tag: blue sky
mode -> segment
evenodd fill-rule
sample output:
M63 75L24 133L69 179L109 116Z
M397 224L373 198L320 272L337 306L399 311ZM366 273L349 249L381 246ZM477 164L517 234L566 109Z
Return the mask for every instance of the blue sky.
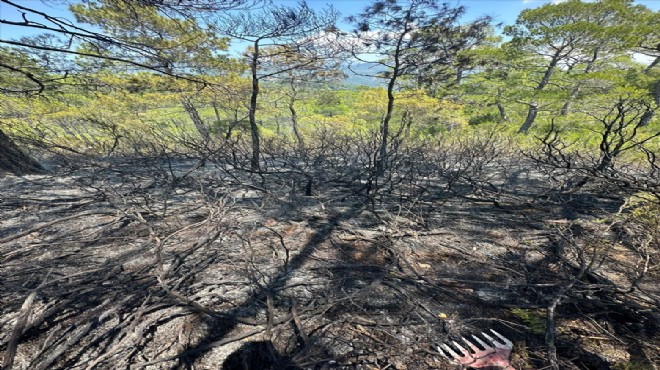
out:
M513 23L518 15L523 9L537 7L552 0L471 0L457 1L448 0L449 5L461 5L465 7L467 11L464 20L468 21L484 15L488 15L493 17L497 23L502 22L508 24ZM337 0L333 1L321 0L307 0L312 7L321 7L327 4L332 4L333 7L341 12L343 17L350 15L358 14L366 6L370 3L369 1L349 0ZM281 3L295 3L295 0L286 0ZM656 0L656 5L660 6L660 0Z
M465 0L461 1L453 0L448 0L449 4L465 6L467 10L463 20L468 21L486 15L493 17L496 23L512 24L523 9L537 7L550 2L559 0ZM370 2L357 0L307 0L312 8L323 8L326 4L330 4L342 14L342 18L359 13ZM40 0L13 0L18 4L42 11L52 15L69 19L74 19L64 6L48 2L44 3ZM34 32L26 33L25 29L0 24L0 39L12 39L35 34ZM5 4L0 2L0 19L11 20L20 20L19 14ZM655 11L660 11L660 0L639 0L635 3L644 5ZM295 4L296 0L275 0L281 4ZM340 27L347 30L348 26L341 22Z
M463 5L467 10L464 20L468 21L484 15L488 15L493 17L496 23L512 24L515 20L517 16L523 9L530 8L535 8L544 4L552 2L557 2L562 0L465 0L461 1L455 0L445 0L451 5ZM308 4L315 8L321 8L327 4L331 4L335 8L341 12L343 17L353 14L359 13L371 1L349 0L336 0L332 1L324 0L307 0ZM660 0L637 0L635 3L644 5L655 11L660 11ZM295 4L297 0L280 0L279 3L289 4Z

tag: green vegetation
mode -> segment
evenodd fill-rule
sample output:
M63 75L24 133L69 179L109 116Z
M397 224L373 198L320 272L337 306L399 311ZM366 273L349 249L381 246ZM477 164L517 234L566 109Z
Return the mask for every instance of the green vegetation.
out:
M513 315L521 333L516 345L527 346L520 368L642 368L660 360L649 353L660 347L658 334L636 326L635 320L660 328L660 157L660 14L631 0L566 0L522 11L512 25L496 25L489 16L466 22L463 7L434 0L373 0L358 14L339 15L332 7L318 9L303 1L297 3L238 0L114 0L64 1L75 20L63 20L14 1L0 0L2 6L22 14L22 21L0 19L0 24L42 33L34 36L0 39L0 177L11 190L15 175L72 176L72 183L95 195L71 206L70 211L98 201L118 228L92 234L72 255L107 237L114 252L118 244L153 247L156 262L135 274L147 273L149 297L105 300L137 304L136 314L120 336L129 339L149 300L167 297L169 304L201 312L212 331L216 321L228 320L226 333L206 338L216 344L239 325L265 322L264 336L285 322L296 328L279 350L302 356L295 361L305 368L320 368L344 361L346 368L422 368L437 366L429 360L431 343L458 337L459 321L506 323ZM349 314L364 309L361 319L342 317L351 334L369 339L340 355L315 347L335 326L324 320L344 308L314 294L282 295L297 269L312 266L304 259L321 249L326 239L333 249L322 257L355 264L322 274L336 278L361 270L382 274L346 278L334 294L337 302L350 302ZM240 302L183 297L206 283L198 279L185 250L163 252L165 245L195 240L189 255L206 250L224 232L244 253L222 266L242 266L234 276L217 277L240 283L259 293ZM591 337L629 350L630 365L612 349L613 360L586 356L589 340L580 341L587 327L600 333ZM445 224L484 246L456 247L440 256L448 241L423 237L447 235ZM10 244L26 236L44 237L42 224L26 234L17 222L0 228L0 240ZM110 344L102 335L81 349L102 345L116 351L85 365L108 364L135 344ZM2 368L11 368L22 328L2 340L7 349ZM36 357L46 369L68 348L50 353L46 342ZM37 285L18 279L11 310L22 305L16 300ZM123 357L127 368L162 355L144 356L137 350ZM381 288L410 304L379 305ZM317 327L305 333L299 320L315 309ZM38 247L78 243L62 233L59 240L34 242ZM0 324L26 321L0 308ZM193 346L192 334L173 359L182 360ZM490 306L471 318L464 307L479 303ZM407 367L390 360L404 353L416 360ZM210 251L198 265L213 266L216 251ZM278 216L294 223L296 227L277 229ZM406 316L371 319L400 309ZM122 228L135 223L138 227L124 240ZM308 255L295 249L309 236ZM227 213L241 220L225 230ZM85 356L67 353L69 367ZM205 245L197 233L217 235ZM45 200L55 207L73 198ZM273 312L288 304L285 320ZM115 307L102 313L103 319L122 311ZM8 259L26 257L37 248L23 255L10 251ZM111 271L129 271L131 260ZM433 312L453 312L450 316L424 316ZM262 230L277 242L263 243ZM359 218L362 230L347 230ZM383 347L365 359L374 343ZM13 274L4 271L0 258L0 279ZM274 349L267 347L271 361L278 359ZM408 353L413 342L425 349ZM580 342L580 352L565 349ZM235 312L216 314L231 305ZM28 197L16 195L18 205Z
M573 0L522 12L515 24L503 28L510 40L499 37L487 18L459 26L460 9L443 8L434 1L412 1L409 9L395 2L376 3L357 19L355 35L329 31L337 16L331 12L319 15L304 5L296 10L283 7L266 8L263 24L254 21L250 12L200 21L173 17L167 10L139 3L133 6L109 0L71 5L70 9L80 23L100 26L107 40L97 37L81 37L76 51L84 55L58 61L76 71L63 76L31 49L2 46L4 68L0 68L2 130L14 135L36 137L78 151L95 151L103 155L108 142L117 140L115 149L130 150L133 138L164 130L173 141L178 135L200 136L205 140L249 133L257 154L260 136L272 135L296 141L301 149L320 125L347 136L362 131L383 132L379 157L387 157L389 142L404 125L408 137L433 137L452 130L471 130L480 126L496 126L500 132L518 131L542 137L551 125L569 142L579 141L578 146L598 142L601 130L597 123L620 99L642 105L637 140L657 134L660 123L657 118L658 52L652 39L658 39L657 14L627 0L606 0L590 3ZM350 87L339 76L348 72L344 62L355 57L354 69L364 71L369 53L378 56L372 79L384 78L382 87ZM249 60L232 58L226 53L231 42L250 40ZM150 67L145 72L124 70L121 60ZM656 58L647 65L635 62L631 55L646 55ZM402 24L390 23L391 12L402 12ZM278 29L289 17L306 21L287 25L288 29ZM369 29L387 29L387 37L382 39ZM364 33L366 48L356 42ZM258 167L258 158L253 152L253 169ZM405 22L415 22L417 28L411 28Z
M541 335L545 333L545 316L543 312L527 309L515 308L511 309L511 313L515 316L522 320L527 327L529 331L537 335Z

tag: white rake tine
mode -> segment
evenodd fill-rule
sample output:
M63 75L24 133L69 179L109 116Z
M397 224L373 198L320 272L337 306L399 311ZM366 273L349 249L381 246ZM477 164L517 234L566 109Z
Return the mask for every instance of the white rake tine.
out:
M491 346L487 344L479 338L477 336L473 335L472 336L486 351L493 350L492 346Z
M497 347L499 345L505 345L501 343L500 343L490 336L484 332L482 332L482 335L488 340L495 346Z
M452 342L455 346L457 348L464 354L462 355L470 355L470 352L466 349L459 345L456 341L452 341Z
M463 337L460 338L472 349L473 353L476 353L481 351L480 349L471 342L465 338Z
M491 332L492 332L502 340L506 346L506 347L511 348L513 347L513 343L505 337L499 333L492 329L491 328Z
M448 360L451 360L444 352L442 348L439 346L436 347L436 348L439 354L444 358Z
M457 353L446 344L442 344L442 348L454 359L457 359L461 357L462 356Z

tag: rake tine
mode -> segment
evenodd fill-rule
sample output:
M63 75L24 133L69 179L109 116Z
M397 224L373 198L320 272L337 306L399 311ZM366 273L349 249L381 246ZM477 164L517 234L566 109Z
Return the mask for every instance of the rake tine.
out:
M485 338L491 342L493 346L494 346L503 345L497 341L486 333L484 332L482 332L482 334Z
M488 335L489 334L483 333L482 334L482 335L492 342L494 347L497 348L511 349L513 347L510 347L506 344L508 343L501 343Z
M491 346L487 344L475 335L472 335L473 338L486 350L492 349L492 347Z
M466 349L459 345L456 341L452 341L452 342L455 346L457 348L464 354L462 355L470 355L470 352Z
M473 353L481 352L480 351L480 349L471 342L470 341L463 337L460 338L472 349Z
M513 343L509 340L499 333L492 329L491 328L491 332L492 332L502 340L507 348L511 349L513 347Z
M438 353L444 358L448 360L452 360L444 353L444 350L439 346L436 347Z
M513 343L495 330L489 329L497 339L485 332L481 332L483 340L476 335L472 335L473 341L465 337L460 337L468 349L465 348L456 341L447 342L440 344L437 348L441 355L451 363L458 365L466 365L472 368L483 368L495 366L499 366L511 370L515 370L510 364L510 359ZM484 349L479 349L480 345Z
M461 357L461 356L452 349L446 344L441 344L442 348L454 359L457 359Z

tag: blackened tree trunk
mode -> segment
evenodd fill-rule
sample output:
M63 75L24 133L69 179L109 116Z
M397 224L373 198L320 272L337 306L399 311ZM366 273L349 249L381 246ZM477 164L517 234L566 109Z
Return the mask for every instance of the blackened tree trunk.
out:
M258 39L253 43L254 48L250 65L252 81L252 88L248 116L250 126L252 146L251 169L254 171L260 171L260 144L259 129L256 120L256 113L259 91L259 79L257 71L259 60L259 44L262 39Z
M653 118L655 114L655 110L651 108L649 108L642 116L640 119L640 123L639 126L642 127L646 126L650 123Z
M305 145L304 140L299 130L298 123L298 117L295 105L296 99L296 93L297 93L293 79L290 81L291 93L289 97L289 102L288 107L291 114L291 118L292 128L297 141L298 149L302 154L305 149Z
M549 82L552 75L561 57L561 53L562 49L558 49L556 53L554 54L547 67L541 80L535 89L536 91L540 91L544 89ZM529 104L528 113L526 119L520 128L518 133L526 133L533 124L535 120L538 113L538 102L533 102Z
M499 100L496 104L497 107L499 112L501 121L506 122L508 122L508 117L506 113L506 111L503 105Z
M182 99L182 104L193 122L198 132L203 139L204 143L208 143L210 140L210 134L208 129L202 120L200 116L198 111L191 101L187 99Z
M503 94L502 88L498 88L497 100L495 104L498 109L500 116L500 120L504 122L508 122L509 120L504 106L502 103L502 92Z
M533 102L529 104L528 114L525 121L518 131L518 133L527 133L527 132L534 122L538 113L538 103L534 102Z
M9 172L16 175L37 174L45 173L46 171L39 163L19 148L14 141L1 130L0 131L0 172Z
M465 70L466 69L462 66L458 66L456 70L455 83L457 86L461 84L464 76Z
M396 85L396 81L400 74L400 68L401 46L405 38L409 31L406 25L406 29L400 35L393 54L394 61L394 65L390 79L388 83L387 91L388 101L386 114L382 122L381 131L382 135L379 152L379 157L376 164L376 176L379 177L384 174L387 164L389 129L389 124L393 114L395 97L394 96L394 89Z
M391 120L394 104L394 93L393 95L394 84L396 79L392 78L389 83L387 91L388 99L387 109L386 114L382 122L381 131L381 141L379 151L379 157L377 161L376 168L376 174L378 177L382 176L385 172L387 158L388 152L389 124ZM392 74L396 77L396 72Z
M660 65L660 56L657 56L651 64L646 67L645 72L645 73L649 73L652 69L659 65Z

